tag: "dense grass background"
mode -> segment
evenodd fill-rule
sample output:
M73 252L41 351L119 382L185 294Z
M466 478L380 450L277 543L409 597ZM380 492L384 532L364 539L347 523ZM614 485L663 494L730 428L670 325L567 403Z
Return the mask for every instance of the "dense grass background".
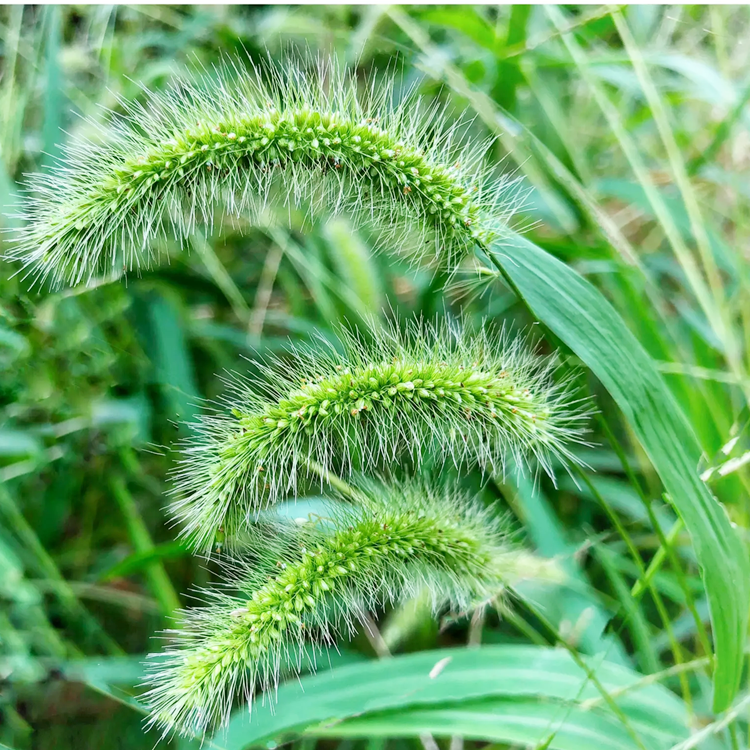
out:
M747 539L750 364L750 107L750 11L745 7L633 6L621 13L607 7L205 7L17 6L0 8L0 196L6 208L19 201L23 173L48 167L66 134L90 128L80 115L101 121L119 97L142 98L141 83L158 89L176 69L239 55L280 57L291 43L368 71L401 64L405 82L475 118L474 134L498 136L490 156L500 170L518 174L528 195L518 221L527 237L577 270L602 291L657 364L697 435L705 457L699 469ZM165 477L175 458L172 447L204 400L221 396L223 369L252 370L244 357L283 350L287 342L331 335L340 323L361 326L368 315L460 313L477 326L486 316L523 329L534 321L507 286L467 274L446 291L445 279L371 252L369 239L341 221L303 231L298 227L196 235L189 255L173 252L169 263L122 283L58 293L31 291L10 264L3 264L0 297L0 742L15 748L152 748L157 737L143 734L138 706L130 705L151 640L193 586L213 579L213 567L191 557L165 524ZM695 740L698 747L747 745L746 685L723 725L710 712L711 636L705 592L690 540L663 495L661 482L610 396L584 367L586 386L596 395L595 448L581 453L592 469L533 487L511 478L484 486L483 496L511 514L519 531L541 554L560 557L571 576L566 586L526 591L516 611L438 625L418 605L379 615L380 639L362 636L335 657L364 672L343 674L342 697L360 680L374 696L393 693L399 665L379 683L367 668L380 656L468 644L555 644L653 675L684 702L685 728L710 724L715 737ZM560 706L538 697L484 708L445 693L434 700L461 710L428 716L387 711L347 731L333 745L388 745L419 747L417 735L434 729L440 746L458 748L483 720L499 726L503 710L535 719L538 736L557 746L599 746L617 733L606 724L568 740ZM531 661L509 680L533 696L545 695L544 672L569 666ZM314 686L279 706L280 723L334 688ZM249 735L238 728L216 746L241 748ZM627 717L612 713L625 729L622 747L633 742ZM649 735L640 746L663 747Z

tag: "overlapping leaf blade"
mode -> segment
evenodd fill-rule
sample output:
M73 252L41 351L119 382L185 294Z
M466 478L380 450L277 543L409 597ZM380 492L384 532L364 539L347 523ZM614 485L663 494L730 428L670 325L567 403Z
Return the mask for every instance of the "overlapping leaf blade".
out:
M615 400L650 459L691 537L701 569L709 601L716 659L714 679L714 711L725 710L737 692L741 675L750 601L750 562L743 545L723 509L700 478L697 469L701 451L697 438L649 356L614 309L594 287L569 267L524 238L516 237L510 244L493 248L493 257L532 312L592 370Z
M278 691L278 706L254 706L251 722L244 711L232 721L225 736L222 732L215 741L230 750L239 750L315 726L315 733L360 735L356 724L340 723L324 726L320 723L388 711L373 718L372 732L393 735L420 733L434 719L436 732L448 727L446 715L432 713L425 708L451 704L452 715L462 717L454 730L469 737L501 739L501 735L468 730L469 714L501 714L509 699L530 707L529 731L535 732L532 743L540 739L540 721L551 729L565 722L566 711L560 712L562 704L578 705L587 700L599 701L598 715L607 726L618 726L631 747L636 746L619 717L607 708L598 689L567 651L536 646L502 645L471 649L452 649L424 652L345 667L284 684ZM687 711L681 701L659 684L630 690L616 701L637 734L668 737L669 742L676 742L687 733ZM627 669L597 658L587 662L605 689L611 692L636 685L642 676ZM509 723L505 741L518 741ZM409 724L410 711L415 711L413 724Z

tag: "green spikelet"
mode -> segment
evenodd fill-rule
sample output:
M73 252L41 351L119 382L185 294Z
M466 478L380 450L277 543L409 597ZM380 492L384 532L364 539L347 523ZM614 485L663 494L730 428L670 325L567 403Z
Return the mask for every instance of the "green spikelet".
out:
M508 465L521 468L530 456L549 473L552 459L575 460L571 446L583 442L587 405L575 402L568 384L553 381L554 360L535 355L522 340L515 340L489 329L469 336L453 326L414 324L402 336L394 328L378 334L374 343L366 344L351 336L342 336L346 354L340 356L333 351L295 350L292 363L273 362L265 368L265 385L236 379L227 402L231 409L202 419L188 443L174 478L173 512L185 536L200 549L209 549L217 532L223 529L228 541L250 522L258 510L296 492L300 479L308 478L310 463L341 476L356 471L366 472L408 456L419 465L424 455L443 457L458 466L470 463L501 474Z
M525 577L556 577L550 562L536 559L510 544L500 522L469 499L414 482L386 488L372 483L363 490L364 507L332 511L332 516L299 526L291 523L254 527L252 548L259 557L246 564L236 563L231 573L231 584L242 592L241 598L214 592L212 605L187 612L182 631L177 631L167 657L151 667L149 699L152 707L152 722L166 730L200 733L226 721L237 697L250 701L257 692L272 690L277 683L281 664L314 666L319 649L351 635L368 611L415 596L426 589L436 613L446 608L462 613L502 594L506 587Z
M257 221L268 204L279 210L307 206L311 219L341 212L378 229L380 246L397 252L417 249L421 260L449 260L464 255L477 241L488 242L503 228L515 209L518 197L511 181L491 179L481 164L485 149L465 143L458 126L447 124L444 111L424 110L413 96L395 105L390 82L362 90L354 78L330 64L303 67L287 63L258 69L219 71L218 78L178 81L165 93L149 92L146 105L121 102L125 115L115 118L99 142L75 142L67 146L61 164L49 174L36 175L30 183L25 229L20 229L10 256L23 264L34 278L58 285L87 282L99 274L113 275L150 265L155 258L159 238L171 234L182 244L198 225L212 225L217 207L225 217Z

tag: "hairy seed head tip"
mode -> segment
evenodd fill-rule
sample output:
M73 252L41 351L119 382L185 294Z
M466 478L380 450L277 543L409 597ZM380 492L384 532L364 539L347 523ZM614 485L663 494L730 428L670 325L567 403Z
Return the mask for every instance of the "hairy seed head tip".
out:
M172 512L184 536L200 549L209 550L218 530L231 546L233 537L249 523L257 511L297 491L302 479L330 472L342 476L365 472L407 457L418 466L427 454L460 466L470 464L500 475L509 467L519 471L531 462L551 475L553 460L576 462L572 447L585 441L588 403L576 401L569 381L560 383L554 378L555 360L537 355L523 338L512 339L489 328L472 335L445 324L413 323L404 333L387 326L366 343L350 334L342 334L344 355L332 349L296 349L290 362L272 361L261 366L266 381L233 379L225 408L201 418L186 443L174 475Z
M147 103L121 102L125 114L114 118L99 142L76 141L67 146L61 163L49 173L36 175L30 183L23 227L18 231L9 257L22 263L35 280L55 285L87 283L99 275L114 275L148 266L159 256L159 239L172 235L183 246L198 225L211 225L218 206L230 219L259 220L267 205L285 210L305 205L310 219L346 211L359 223L375 225L382 248L413 252L413 258L451 263L478 242L489 242L504 227L515 207L513 181L491 179L482 165L483 149L467 140L461 126L448 124L445 112L424 108L413 95L394 104L392 83L362 88L352 73L343 72L331 63L310 67L289 62L239 71L237 65L212 75L177 81L165 92L146 92Z
M362 486L363 506L332 507L328 518L317 517L304 524L272 522L249 529L254 559L234 561L228 568L227 582L240 596L213 591L211 605L188 611L164 658L149 665L151 722L166 731L202 733L227 721L238 696L250 703L263 690L270 701L284 666L289 670L313 669L322 649L342 637L349 637L370 611L426 593L435 612L446 609L463 614L501 595L506 588L525 578L560 578L546 562L512 545L501 521L463 495L413 480L387 487L371 481Z

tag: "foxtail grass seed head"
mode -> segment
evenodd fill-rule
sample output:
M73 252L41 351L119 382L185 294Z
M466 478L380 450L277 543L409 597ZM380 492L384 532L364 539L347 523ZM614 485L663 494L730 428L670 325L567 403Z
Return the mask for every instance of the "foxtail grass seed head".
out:
M146 92L147 103L120 102L125 114L114 117L98 142L78 141L67 146L62 160L50 173L37 175L30 181L24 228L19 229L9 257L22 263L35 280L56 285L87 283L99 275L116 275L151 265L159 252L159 240L173 235L182 246L198 225L212 226L217 208L232 220L256 222L266 215L267 205L287 213L305 204L310 219L342 212L378 230L378 244L388 250L411 252L418 260L453 262L478 242L487 243L504 230L520 199L513 180L492 178L482 162L486 148L467 141L465 126L450 124L446 112L409 95L395 103L393 80L365 86L330 62L302 65L289 62L239 70L239 66L177 82L165 92Z
M312 476L311 467L343 477L357 470L365 473L408 456L418 465L426 454L459 465L472 464L502 475L508 466L519 469L530 461L552 475L552 460L575 461L573 446L584 442L588 402L575 400L570 380L555 381L556 360L537 355L523 338L513 339L488 327L476 334L463 333L456 325L415 323L399 334L394 326L381 330L369 344L351 335L342 335L343 356L332 348L294 350L291 361L274 360L262 366L264 381L234 378L225 410L203 417L194 427L174 476L172 511L185 537L201 550L209 550L218 531L222 533L230 546L234 535L252 521L257 511L297 491L300 480Z
M306 523L270 523L249 529L256 558L247 563L233 562L228 583L240 596L214 591L208 606L187 611L165 654L149 666L147 699L151 708L151 723L165 731L200 734L226 722L238 697L250 704L260 691L271 701L283 664L298 672L304 668L313 668L322 648L350 636L371 611L427 592L435 614L446 609L462 614L501 595L506 588L525 578L559 579L559 573L550 561L541 560L511 544L501 522L482 507L460 494L413 481L386 487L372 483L363 488L364 506L332 509L330 518L312 518Z

